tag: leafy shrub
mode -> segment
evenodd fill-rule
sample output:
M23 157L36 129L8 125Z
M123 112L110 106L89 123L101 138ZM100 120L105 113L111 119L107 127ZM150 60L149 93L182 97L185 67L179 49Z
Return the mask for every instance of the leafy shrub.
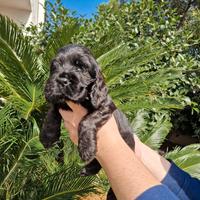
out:
M198 29L200 18L198 4L192 4L191 9L186 11L177 4L172 9L173 1L161 1L146 0L119 4L114 0L100 6L98 12L93 19L78 18L67 9L62 6L61 1L57 0L55 4L47 3L47 21L39 27L32 26L23 31L29 33L25 36L20 28L10 20L0 15L0 95L1 99L0 116L0 149L1 153L0 180L0 199L29 199L76 199L78 194L83 194L95 190L95 186L107 188L107 183L102 175L100 179L96 177L82 178L78 176L78 170L82 164L77 156L75 149L64 132L62 138L66 141L63 148L65 156L64 164L60 165L55 159L60 150L56 147L46 152L39 142L38 136L46 108L46 104L43 95L43 86L49 72L49 62L61 46L72 42L88 46L92 51L101 67L112 97L117 106L124 111L132 122L134 130L145 143L157 150L167 140L167 136L171 129L184 132L189 126L192 137L199 137L200 133L199 96L200 98L199 39ZM192 144L182 149L178 148L168 153L167 157L172 159L180 166L193 175L199 177L199 144Z

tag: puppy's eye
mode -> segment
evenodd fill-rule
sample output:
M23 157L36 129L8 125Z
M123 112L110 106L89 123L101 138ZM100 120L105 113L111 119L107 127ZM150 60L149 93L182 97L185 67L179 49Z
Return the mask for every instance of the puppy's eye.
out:
M75 60L74 64L77 66L81 64L80 63L79 60Z
M84 65L80 60L76 60L75 59L74 64L77 68L78 72L79 71L84 69Z

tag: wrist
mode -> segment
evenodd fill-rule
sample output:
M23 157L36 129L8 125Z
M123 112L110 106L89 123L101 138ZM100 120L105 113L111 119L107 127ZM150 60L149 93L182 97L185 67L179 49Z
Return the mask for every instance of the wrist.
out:
M114 148L122 142L124 142L119 132L117 125L113 116L112 116L104 126L98 131L97 136L97 151L96 156L97 158L106 153Z
M97 142L97 149L96 158L98 159L105 158L105 155L108 155L113 152L116 148L120 148L120 147L122 144L123 143L122 138L118 137L119 136L113 137L112 134L106 133L104 134L99 134L99 136Z
M137 157L137 158L141 159L142 155L142 143L137 136L138 135L134 135L134 139L135 145L134 150L135 154Z

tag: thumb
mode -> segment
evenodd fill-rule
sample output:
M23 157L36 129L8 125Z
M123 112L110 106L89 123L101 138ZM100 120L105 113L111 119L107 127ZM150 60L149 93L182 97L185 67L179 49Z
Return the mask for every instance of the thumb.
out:
M72 110L72 111L77 110L80 106L80 105L71 101L66 101L66 102L68 105Z
M64 121L64 127L68 130L70 139L73 140L71 141L77 145L78 143L78 139L77 130L72 124L67 122L68 121Z
M68 105L72 110L75 115L79 115L81 118L87 114L87 111L84 107L79 104L75 103L71 101L66 101L66 102Z
M72 119L71 118L73 114L72 111L68 111L61 109L59 109L59 112L64 120L68 119Z

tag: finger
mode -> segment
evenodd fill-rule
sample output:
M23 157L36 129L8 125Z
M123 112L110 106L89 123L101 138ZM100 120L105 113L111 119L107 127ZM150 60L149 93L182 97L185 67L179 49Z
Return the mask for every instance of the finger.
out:
M71 101L66 101L66 102L68 105L73 111L77 109L78 108L78 104L75 103Z
M76 121L75 118L76 120L74 113L72 111L68 111L61 109L59 109L59 111L64 121L64 123L68 123L75 127L76 125Z
M70 123L67 122L64 122L64 126L68 131L69 132L69 136L72 141L73 142L77 145L78 142L77 137L77 133L75 127L74 129L74 125L73 127Z
M71 108L73 112L78 113L80 114L78 115L85 116L83 115L87 114L87 110L79 104L75 103L71 101L67 101L66 103L67 103L70 108Z
M72 142L76 145L78 145L78 143L77 136L74 134L70 134L70 138Z
M62 109L59 109L59 112L64 120L69 119L70 120L72 118L73 114L71 111L67 111Z
M68 130L70 134L76 132L73 130L75 130L74 126L70 123L66 121L64 121L64 127Z

